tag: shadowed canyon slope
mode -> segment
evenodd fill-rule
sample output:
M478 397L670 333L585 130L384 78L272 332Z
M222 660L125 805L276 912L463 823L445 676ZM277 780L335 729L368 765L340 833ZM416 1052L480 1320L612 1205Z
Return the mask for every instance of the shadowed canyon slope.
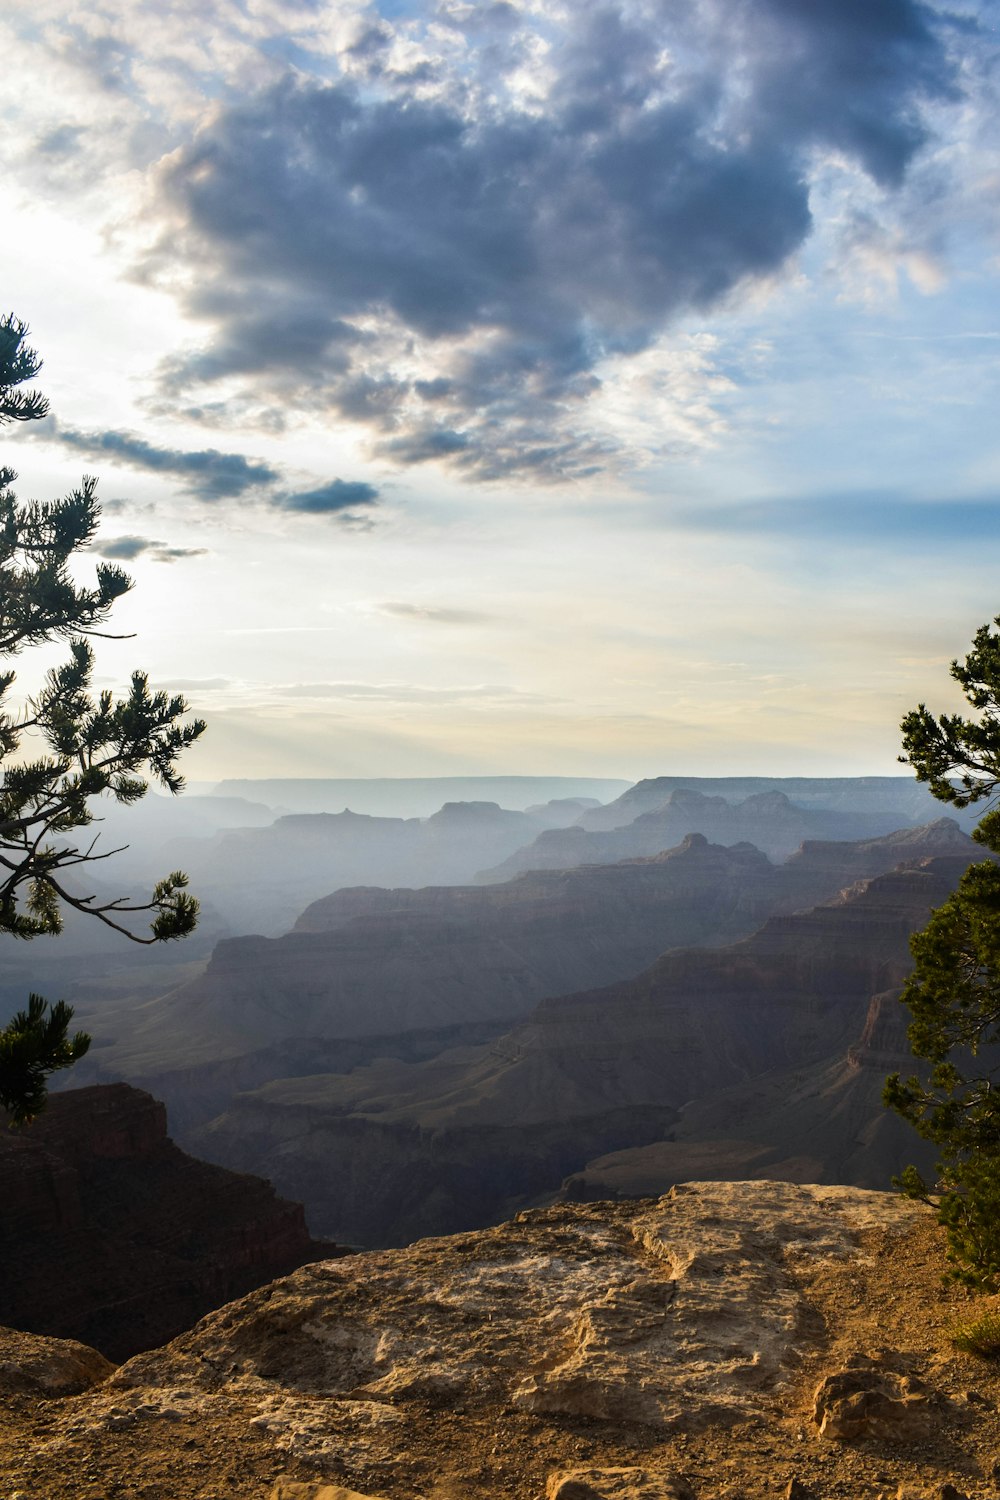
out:
M936 1148L920 1139L898 1115L882 1106L882 1091L889 1072L912 1073L916 1066L905 1037L910 1013L900 1005L898 989L873 996L860 1038L844 1052L808 1066L775 1069L695 1099L681 1111L666 1140L611 1153L591 1162L563 1184L560 1197L588 1200L655 1195L691 1178L749 1178L831 1183L848 1182L864 1188L884 1188L905 1163L913 1163L932 1178Z
M458 1050L417 1065L385 1060L346 1074L279 1080L237 1098L227 1113L193 1137L208 1157L263 1172L303 1202L320 1230L352 1243L397 1243L427 1232L459 1229L495 1220L535 1195L554 1192L562 1178L605 1152L663 1140L688 1102L773 1071L803 1069L841 1058L863 1037L872 997L900 984L910 968L908 937L950 893L968 862L966 855L929 859L859 883L821 906L769 919L758 933L726 948L670 951L642 975L613 986L543 1001L527 1021L485 1048ZM822 1134L809 1143L810 1154L823 1160L826 1143Z
M721 1500L738 1494L839 1496L992 1494L989 1473L1000 1445L1000 1374L952 1348L946 1331L970 1307L964 1293L942 1289L940 1233L922 1209L891 1195L842 1188L737 1182L688 1184L658 1201L548 1209L482 1232L308 1266L210 1315L191 1331L113 1372L88 1350L0 1333L0 1482L5 1493L90 1500L178 1500L230 1496L251 1500L472 1500L487 1495L532 1500Z
M4 1270L0 1301L0 1324L91 1342L115 1359L173 1337L205 1312L317 1256L334 1254L335 1247L311 1241L300 1205L279 1199L269 1183L190 1158L167 1138L164 1106L142 1091L120 1084L68 1091L52 1097L46 1110L28 1129L0 1131L0 1248Z

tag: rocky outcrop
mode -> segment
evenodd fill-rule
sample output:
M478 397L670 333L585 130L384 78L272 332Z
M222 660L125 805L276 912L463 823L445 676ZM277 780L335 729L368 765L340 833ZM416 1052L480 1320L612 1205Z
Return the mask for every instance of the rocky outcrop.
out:
M926 1437L935 1415L931 1394L926 1384L903 1369L893 1369L889 1361L856 1355L845 1369L825 1375L815 1393L812 1416L820 1437L831 1439L874 1439L883 1441L908 1442Z
M0 1327L0 1395L35 1396L54 1398L79 1394L112 1375L116 1367L95 1349L75 1341L46 1337Z
M746 1495L837 1497L895 1494L993 1493L990 1471L1000 1437L1000 1372L953 1350L946 1333L966 1294L942 1289L940 1235L920 1207L883 1193L772 1183L692 1184L659 1200L536 1211L493 1230L311 1265L208 1316L165 1348L145 1352L76 1397L61 1401L0 1392L0 1489L4 1494L98 1500L179 1500L236 1495L273 1500L473 1500L493 1494L523 1500L710 1500ZM0 1340L0 1357L17 1365L16 1337Z
M770 1183L762 1184L688 1184L659 1201L638 1205L538 1211L492 1231L309 1266L211 1316L168 1348L135 1358L112 1380L109 1399L128 1404L130 1393L156 1385L165 1393L185 1389L200 1402L220 1391L245 1394L258 1404L258 1424L281 1447L317 1458L337 1453L341 1421L355 1405L404 1409L411 1402L509 1403L515 1410L558 1418L642 1423L653 1428L695 1430L719 1418L738 1421L767 1413L776 1393L794 1387L802 1359L797 1346L806 1312L796 1267L848 1260L858 1253L860 1234L873 1227L905 1232L922 1210L891 1194ZM316 1425L313 1402L331 1403L327 1422Z
M350 1244L401 1243L418 1234L475 1227L557 1188L562 1177L604 1153L663 1141L676 1127L679 1111L755 1079L842 1062L863 1031L872 996L901 983L910 968L909 937L953 888L966 865L963 857L931 860L860 883L823 906L769 920L757 934L725 948L672 951L635 979L610 987L543 1001L528 1020L486 1048L454 1052L415 1066L385 1060L347 1075L281 1080L236 1099L226 1113L194 1136L199 1152L231 1165L261 1172L307 1204L317 1228ZM796 1135L796 1156L782 1173L810 1181L830 1144L819 1111L815 1136ZM857 1138L879 1130L885 1111L867 1095L867 1113L855 1118L848 1103L854 1170L866 1155Z
M0 1248L4 1269L0 1303L0 1322L40 1334L80 1339L116 1359L167 1339L214 1306L332 1248L310 1240L301 1206L277 1198L269 1183L189 1158L167 1138L164 1106L144 1092L121 1084L70 1091L51 1097L46 1111L30 1127L0 1132Z

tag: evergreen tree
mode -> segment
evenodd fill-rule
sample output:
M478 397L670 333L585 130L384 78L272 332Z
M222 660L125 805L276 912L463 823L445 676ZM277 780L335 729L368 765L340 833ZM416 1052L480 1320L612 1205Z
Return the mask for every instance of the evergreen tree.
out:
M43 418L48 412L48 402L36 391L20 391L16 388L36 375L41 363L36 352L26 344L27 326L12 314L0 318L0 423L17 420L33 420Z
M74 1011L62 1001L50 1007L42 997L31 993L27 1011L20 1011L0 1033L0 1108L7 1110L11 1125L26 1124L45 1107L48 1075L70 1066L87 1052L91 1038L81 1031L70 1037L67 1030Z
M884 1099L940 1150L934 1189L910 1166L896 1183L907 1195L933 1204L948 1233L949 1277L991 1290L1000 1285L1000 866L990 859L970 866L953 895L910 942L916 966L901 995L913 1018L907 1033L914 1056L930 1065L923 1075L902 1080L897 1073L887 1080ZM934 717L922 703L902 720L904 760L937 797L960 807L994 797L1000 788L1000 634L986 624L979 629L964 663L952 662L951 671L977 716L969 719L957 714ZM973 836L993 851L1000 852L1000 809L990 807Z
M133 585L121 568L101 562L92 585L76 585L70 571L71 559L94 538L100 515L92 477L62 501L20 503L13 491L14 471L0 466L0 828L0 931L25 939L61 931L65 907L98 920L135 942L153 943L186 935L195 927L198 907L180 870L159 881L145 901L80 894L80 870L116 852L99 850L97 836L79 834L95 822L93 799L103 795L125 805L138 801L148 789L148 773L174 794L183 788L176 758L204 732L202 720L182 721L189 708L181 696L151 691L145 673L133 672L127 695L116 701L110 691L93 692L93 637L100 636L114 603ZM38 996L0 1034L0 1099L14 1118L29 1118L44 1097L44 1076L82 1056L89 1038L67 1036L72 1011L60 1002L49 1010ZM0 319L0 424L43 418L49 405L36 390L19 390L41 367L37 354L26 343L27 327L13 315ZM69 659L48 671L41 689L18 708L10 702L15 673L6 664L26 647L66 640ZM148 937L130 929L121 918L134 913L151 914Z

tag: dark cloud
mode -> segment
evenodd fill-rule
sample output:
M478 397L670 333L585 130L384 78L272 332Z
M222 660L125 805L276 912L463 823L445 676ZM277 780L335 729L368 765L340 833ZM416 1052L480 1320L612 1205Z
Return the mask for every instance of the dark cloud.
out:
M220 452L214 449L189 451L157 447L136 434L117 431L87 432L54 425L44 434L95 459L105 457L139 469L178 476L187 491L206 501L237 497L253 489L274 484L279 479L279 472L263 462L249 460L242 454Z
M324 486L313 490L286 495L276 502L285 510L308 514L332 514L370 506L377 502L378 490L366 482L335 479Z
M857 158L865 170L881 185L898 186L910 161L928 137L918 109L920 99L958 96L935 30L935 14L928 6L908 0L767 0L761 9L770 16L770 56L760 65L761 88L780 90L771 107L777 127L822 140Z
M107 560L131 561L140 556L147 556L157 562L172 562L188 558L206 555L207 548L188 548L168 545L150 538L134 535L126 535L97 541L92 549Z
M197 316L219 322L220 334L204 351L166 364L161 376L168 392L191 381L211 382L233 374L268 373L272 378L284 372L293 383L351 370L351 348L365 341L363 333L341 319L324 312L313 303L296 304L293 298L283 295L279 307L248 312L243 298L226 291L203 287L191 295L192 310Z
M239 376L253 399L329 412L370 426L378 451L403 464L445 459L473 477L497 477L521 470L557 477L590 471L608 456L586 433L586 407L601 359L645 350L677 316L710 310L748 284L779 272L810 234L809 171L816 152L836 152L888 190L898 186L927 135L922 106L955 95L953 69L933 11L919 0L715 0L668 8L654 0L617 5L584 0L560 26L546 62L554 72L542 113L503 93L502 80L526 58L525 17L512 5L488 6L495 91L474 104L464 77L428 90L389 73L394 31L384 19L357 37L352 57L369 68L367 86L296 78L221 111L165 166L161 192L171 226L144 266L147 275L170 274L179 260L199 268L186 308L212 329L204 348L173 360L162 372L164 389L175 398L223 376Z
M96 459L107 457L134 468L181 477L185 491L203 501L212 502L253 494L275 508L302 513L327 514L343 513L347 523L358 519L350 514L360 507L369 508L378 503L379 491L369 483L337 478L320 487L302 491L288 491L282 471L259 460L249 460L243 455L210 449L197 451L159 448L135 434L113 431L91 433L60 427L51 418L33 434L43 439L54 440ZM190 549L172 549L135 537L124 537L106 545L124 549L102 555L131 558L155 546L157 560L164 561L196 554ZM117 512L133 508L121 500L109 502L105 509Z
M162 546L152 548L150 554L153 560L161 562L172 562L186 558L207 555L208 549L204 548L190 548Z

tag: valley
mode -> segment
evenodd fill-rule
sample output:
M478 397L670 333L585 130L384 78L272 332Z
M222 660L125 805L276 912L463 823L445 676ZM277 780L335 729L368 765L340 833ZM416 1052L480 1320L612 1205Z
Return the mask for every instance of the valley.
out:
M263 898L268 889L255 848L288 851L272 865L279 884L309 840L331 850L329 827L349 817L355 858L385 880L315 892L318 867L305 862L294 877L314 893L282 935L223 937L173 985L152 993L88 984L78 996L80 1021L97 1036L92 1052L74 1072L75 1083L130 1082L166 1101L172 1131L185 1148L219 1165L264 1176L305 1208L313 1232L353 1246L403 1244L416 1237L482 1227L533 1203L663 1191L688 1177L767 1177L885 1187L908 1160L927 1160L917 1140L879 1101L884 1074L909 1064L896 994L909 966L908 940L982 851L951 817L905 823L937 805L908 780L798 783L760 786L751 780L698 788L661 778L602 806L569 800L520 813L458 804L420 821L324 814L281 815L270 827L213 834L212 848L241 847ZM526 864L546 839L586 843L588 858L475 882L393 886L384 851L401 830L454 850L449 830L461 829L466 870L478 874L500 829L528 840L511 861ZM568 825L534 837L524 821L558 814ZM857 838L801 837L788 853L792 833L852 830ZM645 852L673 833L675 844Z

